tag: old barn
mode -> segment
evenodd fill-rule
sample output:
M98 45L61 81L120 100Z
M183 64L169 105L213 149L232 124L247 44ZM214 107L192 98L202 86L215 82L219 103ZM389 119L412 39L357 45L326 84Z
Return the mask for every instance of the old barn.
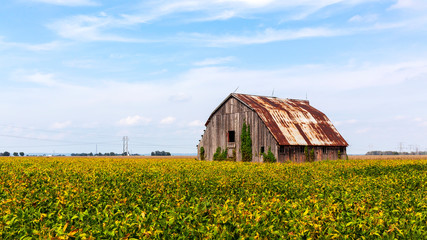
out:
M263 154L270 148L278 162L292 161L297 162L312 160L320 160L344 158L348 144L333 125L326 115L310 105L309 101L242 94L232 93L212 113L205 124L206 129L198 145L199 158L203 158L207 160L212 160L215 152L219 147L227 152L227 157L232 158L234 154L237 161L241 161L242 153L240 149L242 128L244 123L250 127L250 134L252 142L252 162L263 162ZM312 154L307 160L308 152Z

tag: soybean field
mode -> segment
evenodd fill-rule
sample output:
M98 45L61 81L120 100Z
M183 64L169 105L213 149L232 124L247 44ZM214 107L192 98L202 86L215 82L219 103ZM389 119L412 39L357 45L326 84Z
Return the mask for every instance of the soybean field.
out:
M199 161L189 158L146 158L58 157L1 157L0 162L0 239L279 239L369 239L384 238L427 239L427 159L369 159L326 161L310 163L274 163L268 164L233 162Z

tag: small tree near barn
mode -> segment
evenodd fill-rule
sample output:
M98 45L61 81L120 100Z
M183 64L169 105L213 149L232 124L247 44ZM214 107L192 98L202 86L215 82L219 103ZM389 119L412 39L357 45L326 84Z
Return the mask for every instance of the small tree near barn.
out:
M218 147L216 150L216 151L213 156L213 160L218 161L223 161L227 159L227 150L222 150L221 147Z
M205 160L205 152L204 147L201 147L200 150L200 158L201 160Z
M253 161L252 160L252 141L251 137L250 126L247 125L246 122L243 122L243 124L241 136L241 145L242 161L247 162Z
M277 160L271 150L271 147L269 147L267 155L266 153L263 153L263 156L264 162L273 163L277 162Z

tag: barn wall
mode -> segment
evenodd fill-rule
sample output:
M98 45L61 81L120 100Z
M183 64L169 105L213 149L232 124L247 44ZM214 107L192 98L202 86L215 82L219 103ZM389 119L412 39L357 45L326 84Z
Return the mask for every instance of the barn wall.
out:
M308 149L309 153L313 148L315 153L315 161L326 160L334 160L338 159L338 150L341 154L341 159L346 159L346 147L341 147L319 146L309 146ZM306 157L304 152L305 146L283 146L283 152L278 152L279 157L277 161L281 162L291 161L296 162L303 162L307 161Z
M234 98L229 98L216 112L211 118L209 122L198 146L198 151L203 146L205 150L205 155L207 160L213 160L213 155L218 147L228 150L228 155L231 157L235 149L237 161L241 161L241 156L240 147L241 143L240 138L244 120L250 126L251 130L253 157L253 161L258 162L262 162L261 151L261 147L264 147L266 153L271 146L271 151L278 157L278 146L276 141L257 114L239 101ZM227 142L227 137L228 131L235 131L235 142L231 143Z

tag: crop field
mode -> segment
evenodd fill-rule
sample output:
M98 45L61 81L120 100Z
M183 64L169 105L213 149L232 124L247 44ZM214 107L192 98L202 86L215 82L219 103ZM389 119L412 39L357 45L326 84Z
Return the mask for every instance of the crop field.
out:
M299 164L290 163L280 164L265 164L233 162L209 162L180 158L112 158L60 157L2 157L0 161L0 239L220 239L373 239L380 238L427 239L427 159L351 160L328 161Z

